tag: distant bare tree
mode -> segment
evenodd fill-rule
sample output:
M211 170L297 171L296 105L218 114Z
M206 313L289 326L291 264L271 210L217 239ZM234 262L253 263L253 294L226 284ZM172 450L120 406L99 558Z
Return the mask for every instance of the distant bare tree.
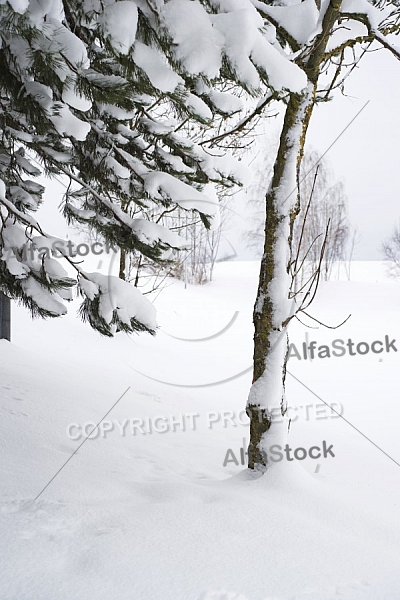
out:
M329 221L329 228L322 263L321 275L326 281L330 278L334 262L344 260L346 253L346 247L350 231L347 213L347 200L342 182L331 183L333 179L333 175L328 168L326 162L322 161L315 167L319 157L316 152L305 153L300 172L300 185L301 209L293 231L293 247L297 248L300 242L301 230L309 200L312 194L300 248L300 255L303 259L307 255L301 275L302 279L310 273L306 272L314 270L319 261L324 237L323 235Z
M393 277L400 277L400 225L396 225L390 236L383 243L381 248L384 256L386 260L390 261L389 274Z
M320 261L322 245L324 241L324 234L329 222L329 228L324 250L321 267L321 277L327 281L331 275L334 262L344 260L346 253L346 247L350 231L347 213L347 199L341 182L333 182L333 175L326 162L322 160L316 165L319 159L317 152L312 151L305 154L300 171L300 189L301 207L299 215L294 224L292 246L298 253L298 265L301 265L296 276L297 285L301 285L315 270ZM261 256L263 248L264 234L264 213L263 198L267 190L272 174L272 166L265 167L264 158L262 172L258 170L256 181L250 189L250 205L253 209L255 215L250 219L251 227L245 235L248 248L253 250L257 256Z
M178 251L170 250L164 253L163 258L166 264L160 265L145 259L139 253L121 254L119 276L140 288L149 288L146 293L157 290L165 285L167 277L173 277L183 280L187 283L202 285L212 280L214 267L218 257L221 239L224 237L223 233L229 222L231 212L229 208L230 194L218 194L219 215L211 225L211 229L206 229L203 222L195 211L178 208L171 210L159 211L158 215L152 212L150 216L157 223L177 233L186 241L187 249Z
M179 257L181 260L175 264L170 271L170 275L183 280L187 283L202 285L212 280L214 268L218 257L221 239L230 219L230 211L228 207L230 196L221 194L219 197L219 217L218 224L211 227L211 229L206 229L196 214L194 217L191 212L182 210L173 213L174 224L169 224L169 229L180 231L180 235L186 239L188 249L186 255L182 257L182 252Z
M347 278L350 282L351 276L351 267L355 248L360 241L361 237L358 231L357 227L352 228L351 237L349 245L349 248L346 260L344 261L344 265Z

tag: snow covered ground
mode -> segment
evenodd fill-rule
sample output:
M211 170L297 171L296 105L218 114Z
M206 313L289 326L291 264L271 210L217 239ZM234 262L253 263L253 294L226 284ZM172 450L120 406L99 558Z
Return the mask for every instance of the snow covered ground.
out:
M258 264L249 262L218 263L213 284L185 289L179 281L168 287L155 300L160 328L157 336L103 338L75 318L73 306L68 316L52 321L31 321L25 310L13 307L13 344L0 340L0 429L1 467L0 600L373 600L400 599L400 449L399 434L400 281L388 279L381 263L353 263L352 278L322 284L311 314L332 326L353 315L339 330L307 329L298 323L290 326L291 341L301 353L303 341L332 349L332 341L373 344L383 352L307 359L292 356L288 362L287 396L293 418L288 440L291 448L331 445L335 457L277 462L262 479L253 479L240 463L240 450L248 441L248 425L243 411L251 382L252 334L251 316L258 277ZM45 490L39 494L85 438L75 439L86 424L96 423L119 401L106 418L107 427L94 439L88 439ZM325 407L322 401L340 408L346 421Z

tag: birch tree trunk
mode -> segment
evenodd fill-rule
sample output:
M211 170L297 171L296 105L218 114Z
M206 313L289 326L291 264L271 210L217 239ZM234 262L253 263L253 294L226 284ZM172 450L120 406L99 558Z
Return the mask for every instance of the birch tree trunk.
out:
M298 193L299 168L303 153L306 135L315 101L315 92L318 80L320 67L332 29L339 15L341 0L330 2L325 13L320 34L316 37L311 48L305 53L308 59L298 62L307 75L308 85L301 94L291 93L287 106L271 183L266 196L266 213L264 250L261 264L257 297L253 314L254 334L253 381L246 410L250 420L250 442L248 452L248 465L250 469L265 472L269 466L268 449L277 443L283 448L286 442L289 421L285 417L287 406L285 396L285 383L288 348L287 321L294 313L294 301L288 300L290 284L289 266L291 258L291 232L294 221L300 209ZM276 409L280 409L283 419L277 422L272 421L272 414L276 413Z

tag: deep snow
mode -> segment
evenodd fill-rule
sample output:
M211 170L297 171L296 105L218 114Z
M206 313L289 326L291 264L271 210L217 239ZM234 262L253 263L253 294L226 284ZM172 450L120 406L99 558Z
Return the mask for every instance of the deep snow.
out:
M336 457L277 463L260 479L252 479L240 464L223 464L229 448L238 456L244 438L248 440L248 426L219 421L207 428L207 412L233 411L236 417L244 408L251 381L252 332L251 317L258 276L258 263L218 263L213 284L185 289L179 281L168 287L155 300L160 328L156 338L146 335L105 339L76 319L73 313L53 321L31 321L25 310L13 306L13 343L0 341L1 481L0 600L278 600L395 600L400 598L400 521L399 516L400 468L341 418L316 419L315 407L322 402L289 374L286 382L289 406L311 406L308 421L302 408L288 435L291 449L331 443ZM289 361L288 370L326 402L342 403L343 416L400 464L398 371L400 344L400 282L386 278L384 267L378 263L359 263L352 266L352 280L332 281L322 286L311 314L333 326L352 313L351 319L339 330L308 330L308 340L327 345L336 339L370 342L396 338L398 352ZM130 388L107 418L111 420L171 418L184 414L198 414L195 429L132 434L128 426L123 437L116 427L104 437L88 440L36 501L34 499L81 443L68 438L66 429L69 424L97 423L128 388ZM290 327L291 340L299 349L306 338L304 326L297 324Z

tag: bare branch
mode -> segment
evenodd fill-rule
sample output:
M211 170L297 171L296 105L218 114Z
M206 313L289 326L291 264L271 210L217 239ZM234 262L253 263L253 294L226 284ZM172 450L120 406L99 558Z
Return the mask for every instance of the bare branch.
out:
M307 316L309 318L323 326L329 329L336 329L340 327L346 323L351 316L351 314L348 315L348 316L343 322L336 326L330 326L320 321L314 317L313 317L304 310L299 311L301 312Z
M298 244L296 257L295 259L294 266L293 270L296 271L299 256L302 242L304 233L305 225L307 217L313 196L316 182L318 174L318 170L320 165L318 163L315 173L311 191L309 200L305 213L303 221L302 226L301 232Z
M237 124L234 128L212 138L199 142L199 145L212 144L212 145L228 136L236 134L243 130L255 117L261 114L263 110L268 104L274 100L281 99L276 91L266 96L258 105L255 110Z
M400 60L400 48L396 46L395 46L386 40L385 38L380 32L374 31L373 34L375 40L379 42L383 47L391 52L396 58Z

